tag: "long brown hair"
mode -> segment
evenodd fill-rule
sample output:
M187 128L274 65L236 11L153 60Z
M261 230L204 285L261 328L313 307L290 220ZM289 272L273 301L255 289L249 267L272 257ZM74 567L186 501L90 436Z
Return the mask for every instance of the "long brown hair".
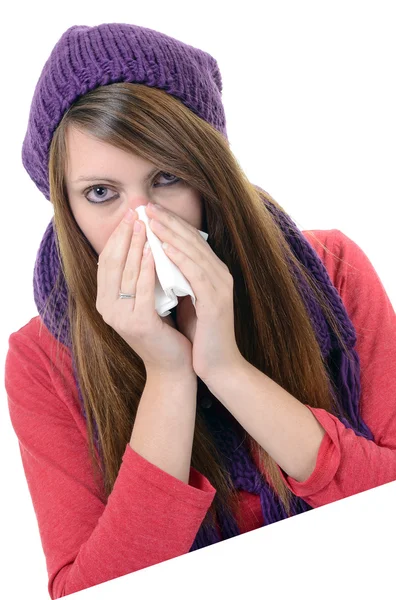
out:
M295 277L291 272L288 260L292 262L310 286L346 352L336 319L325 297L308 271L294 256L280 228L263 201L264 197L284 213L282 207L267 193L249 182L223 135L189 109L178 99L159 89L132 83L115 83L94 89L78 99L68 110L54 133L50 149L49 174L51 201L54 207L54 224L59 242L58 250L68 291L68 314L73 353L86 415L89 452L105 498L110 494L117 476L125 448L130 439L138 406L145 384L145 367L139 356L102 318L96 309L97 279L97 255L76 222L69 206L65 182L67 160L66 131L68 126L73 126L125 151L129 151L151 162L160 169L175 175L200 192L204 208L204 230L209 232L208 242L215 253L228 267L234 279L235 334L238 347L243 357L303 403L337 413L331 390L332 383ZM237 509L237 493L201 415L197 409L191 464L208 478L217 491L205 521L214 517L218 506L230 511ZM263 472L290 515L291 493L280 477L276 462L245 432L249 450L258 450ZM94 430L96 423L101 456L95 454Z

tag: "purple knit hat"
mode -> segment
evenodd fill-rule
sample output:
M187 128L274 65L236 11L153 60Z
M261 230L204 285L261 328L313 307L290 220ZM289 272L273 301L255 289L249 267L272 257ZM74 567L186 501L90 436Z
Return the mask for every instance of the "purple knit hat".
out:
M162 89L181 100L187 107L218 130L227 138L224 109L221 101L222 81L217 62L211 55L157 31L135 25L114 23L106 23L96 26L73 26L66 30L54 47L41 72L32 100L27 130L22 147L22 161L26 170L45 197L50 200L48 173L49 147L55 130L67 110L78 98L94 88L117 82L132 82Z
M67 30L56 45L44 67L34 94L22 155L24 165L32 179L49 200L48 169L48 151L53 132L65 112L74 100L94 87L120 81L135 81L163 89L179 98L192 110L226 136L225 118L221 97L221 77L216 61L208 54L158 32L133 25L111 23L93 27L75 26ZM360 360L355 348L356 332L339 295L318 255L290 218L265 199L265 204L282 232L296 258L308 269L326 296L337 318L344 343L350 351L351 359L345 353L312 292L291 263L290 268L297 280L336 392L335 399L336 405L348 418L339 417L345 426L354 430L356 434L373 441L373 435L359 415L360 381ZM231 415L211 393L198 377L197 407L204 416L231 476L236 489L243 490L259 495L265 525L287 518L284 508L264 477L256 468L243 438L245 432ZM71 350L70 328L67 316L67 286L60 265L52 219L45 232L37 255L34 272L34 298L39 314L49 331ZM218 516L222 537L218 536L217 529L202 525L190 550L191 551L239 534L237 522L220 509ZM293 496L292 514L297 514L312 508L301 499ZM85 413L74 361L72 356L74 374L84 417Z

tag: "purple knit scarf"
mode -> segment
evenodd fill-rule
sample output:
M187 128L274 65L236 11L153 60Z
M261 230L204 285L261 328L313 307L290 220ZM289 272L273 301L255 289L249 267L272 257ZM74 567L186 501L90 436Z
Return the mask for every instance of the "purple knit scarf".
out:
M359 412L360 384L360 363L358 354L354 348L356 341L356 332L337 291L330 280L327 270L316 252L290 218L264 199L265 204L285 236L296 258L308 269L326 295L337 317L344 342L351 352L353 360L348 359L326 319L316 299L293 265L289 263L296 275L320 345L322 354L327 363L336 392L336 402L349 419L339 418L347 428L352 428L357 435L373 441L373 435L361 418ZM288 517L280 501L254 463L241 435L241 428L232 426L233 417L210 392L202 380L198 379L197 408L203 414L216 443L223 456L236 489L243 490L260 496L264 526ZM51 333L71 350L69 323L67 316L67 286L61 269L56 246L52 219L45 232L36 259L34 274L34 299L42 320ZM221 541L215 528L205 525L200 528L190 551ZM221 510L217 514L223 540L240 534L235 518L230 519ZM293 496L292 516L312 508L300 498ZM48 310L44 311L44 307L59 275L59 293L51 297ZM86 418L74 361L72 356L73 369L83 414ZM207 400L212 401L211 406L204 408Z

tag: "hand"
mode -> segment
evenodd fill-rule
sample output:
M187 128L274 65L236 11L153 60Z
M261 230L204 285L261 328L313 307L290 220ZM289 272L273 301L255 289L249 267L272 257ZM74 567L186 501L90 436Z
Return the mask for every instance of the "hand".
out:
M155 265L151 251L147 256L143 256L143 247L146 240L145 224L137 219L137 215L135 211L132 220L128 222L123 219L110 236L99 258L96 308L103 318L130 346L138 354L145 364L146 372L178 372L186 370L193 372L192 365L192 347L188 339L176 329L170 314L164 319L160 317L155 309ZM119 299L120 289L125 293L136 294L136 299ZM135 220L141 224L141 231L132 233Z
M204 382L214 373L220 369L229 368L242 358L235 340L233 301L233 278L227 266L221 261L202 237L198 230L174 213L162 207L155 211L149 203L146 210L147 217L154 219L148 223L153 232L162 241L171 245L163 250L181 271L188 281L196 297L195 310L189 295L180 299L177 308L176 322L180 331L192 342L192 365L195 372Z

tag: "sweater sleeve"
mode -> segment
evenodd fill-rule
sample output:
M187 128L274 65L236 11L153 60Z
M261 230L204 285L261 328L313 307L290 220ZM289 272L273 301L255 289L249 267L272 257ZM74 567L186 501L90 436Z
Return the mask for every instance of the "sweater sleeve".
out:
M363 419L373 433L374 441L367 440L344 426L338 418L323 409L307 406L326 432L319 449L315 469L307 480L300 482L288 476L278 466L282 479L293 493L302 498L314 508L396 480L396 315L389 298L379 277L368 257L358 245L339 230L335 230L333 253L343 260L334 264L330 264L328 270L340 294L357 334L356 349L359 355L361 372L361 389L360 406Z
M113 489L106 502L96 484L90 461L83 419L77 411L73 412L70 400L71 390L62 391L55 383L53 366L37 343L19 331L10 335L5 368L5 381L11 422L17 436L24 470L37 519L49 577L48 588L51 599L58 598L167 560L189 552L202 522L214 498L216 491L207 479L191 466L188 485L152 464L136 452L127 444Z

